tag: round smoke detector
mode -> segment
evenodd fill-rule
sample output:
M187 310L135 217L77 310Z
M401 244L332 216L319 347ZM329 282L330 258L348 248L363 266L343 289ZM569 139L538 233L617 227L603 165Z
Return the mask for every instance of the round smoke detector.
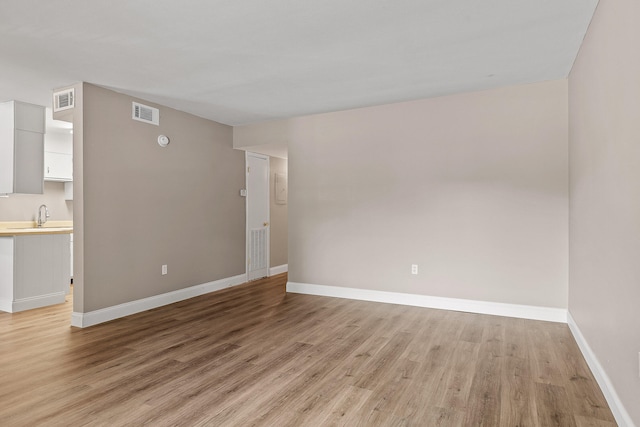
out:
M165 147L169 145L170 141L170 140L167 136L163 135L160 135L158 138L158 143L161 147Z

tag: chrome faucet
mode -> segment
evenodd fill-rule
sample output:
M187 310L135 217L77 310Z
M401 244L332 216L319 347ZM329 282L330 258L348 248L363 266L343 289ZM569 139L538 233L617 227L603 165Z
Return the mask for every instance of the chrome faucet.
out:
M50 216L47 206L43 204L39 207L38 212L37 227L42 227L47 220ZM42 218L42 208L44 208L45 216L44 221Z

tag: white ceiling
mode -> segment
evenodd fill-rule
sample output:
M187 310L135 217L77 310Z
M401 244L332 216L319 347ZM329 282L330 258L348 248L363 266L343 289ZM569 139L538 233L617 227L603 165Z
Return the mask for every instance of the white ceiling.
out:
M114 0L0 0L0 101L15 99L50 106L52 89L84 80L227 124L235 125L503 86L563 78L568 75L598 0L213 0Z

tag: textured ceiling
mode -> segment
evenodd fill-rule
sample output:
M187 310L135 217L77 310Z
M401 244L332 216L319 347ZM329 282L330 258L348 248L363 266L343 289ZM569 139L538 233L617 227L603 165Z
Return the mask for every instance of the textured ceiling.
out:
M0 101L15 99L50 106L52 89L84 80L227 124L236 125L303 115L567 77L598 0L349 0L296 1L292 0L192 0L183 2L164 0L0 0Z

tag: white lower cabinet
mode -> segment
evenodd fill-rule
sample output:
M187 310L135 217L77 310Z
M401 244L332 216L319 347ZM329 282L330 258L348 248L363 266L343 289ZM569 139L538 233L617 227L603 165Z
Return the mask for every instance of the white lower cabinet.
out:
M42 234L40 235L31 235L0 237L0 310L8 312L16 312L65 302L65 297L69 289L70 269L70 234Z

